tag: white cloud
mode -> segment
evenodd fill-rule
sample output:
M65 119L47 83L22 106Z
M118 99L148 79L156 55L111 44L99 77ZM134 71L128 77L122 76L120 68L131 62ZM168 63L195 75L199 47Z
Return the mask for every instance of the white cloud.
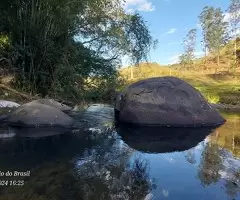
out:
M197 51L193 54L197 57L202 57L205 53L202 51Z
M238 28L236 32L237 35L240 35L240 28Z
M135 13L134 12L134 9L129 8L129 9L126 10L126 13L131 14Z
M230 16L231 18L230 13L229 14L228 12L224 14L224 20L225 22L229 22L230 20Z
M124 4L123 5L125 10L127 10L131 9L131 11L135 10L139 11L150 12L155 10L155 6L148 0L126 0Z
M229 13L230 12L226 12L225 14L224 12L224 21L226 22L230 22L231 18L231 14ZM232 13L234 15L232 15L235 19L236 18L240 17L240 12L235 11L237 12Z
M169 63L170 64L174 64L179 63L179 57L183 54L177 54L173 56L168 59ZM198 58L204 56L205 53L202 51L197 51L193 54Z
M179 56L181 56L181 54L176 54L178 55L175 55L171 57L168 59L170 65L171 64L175 64L179 62Z
M201 29L202 28L200 23L197 23L196 25L197 29Z
M171 34L175 33L177 29L176 28L172 28L170 29L165 33L167 34Z
M225 14L224 12L224 21L226 22L230 22L231 18L231 17L230 13L226 12ZM235 34L236 33L231 32L231 27L229 27L230 36L229 34L229 36L234 38ZM240 27L237 27L236 34L239 35L240 33ZM238 13L237 13L238 17L240 14Z

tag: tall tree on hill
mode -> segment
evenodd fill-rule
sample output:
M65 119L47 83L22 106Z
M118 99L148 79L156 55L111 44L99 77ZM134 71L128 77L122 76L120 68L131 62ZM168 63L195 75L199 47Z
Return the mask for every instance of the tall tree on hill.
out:
M184 69L187 65L189 69L189 66L195 63L194 62L195 55L194 55L196 43L196 29L190 29L183 41L184 53L179 56L179 62L180 64Z
M228 11L229 15L229 20L231 27L231 31L230 29L232 36L233 34L234 44L234 56L235 66L237 63L237 35L239 34L240 28L240 0L231 0L231 2L227 11Z
M208 42L207 37L207 35L209 31L209 27L211 23L211 21L209 21L213 18L214 8L212 7L204 7L202 12L199 16L200 24L202 28L203 39L202 42L203 48L204 46L205 57L206 59L207 53L209 50ZM205 63L206 65L206 62Z
M184 53L180 55L178 59L179 59L179 63L181 67L181 68L185 68L187 66L188 62L188 58L186 54Z
M194 52L195 54L196 38L196 34L197 30L196 29L193 29L189 30L189 31L184 39L183 44L185 52L184 56L188 65L193 65L194 63L195 56Z
M205 44L209 52L214 54L217 58L217 66L215 70L215 74L217 72L217 68L219 68L220 64L220 51L223 45L227 43L228 38L227 33L227 29L228 23L224 21L224 15L221 9L219 8L215 8L206 6L203 10L199 17L201 25L203 30L203 34L204 40L206 44Z

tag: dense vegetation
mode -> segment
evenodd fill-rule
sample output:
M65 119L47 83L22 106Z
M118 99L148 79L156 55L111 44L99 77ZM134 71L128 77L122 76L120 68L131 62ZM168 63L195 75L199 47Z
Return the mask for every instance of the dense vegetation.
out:
M98 98L104 95L103 93L110 91L118 84L118 76L117 67L121 65L120 60L121 56L126 55L130 56L133 63L137 63L145 59L154 42L145 23L139 14L126 14L120 0L81 0L83 1L62 0L58 1L54 0L3 0L0 4L0 71L3 78L7 74L14 75L12 82L17 90L23 91L29 94L34 95L48 96L67 99L92 97L93 98Z

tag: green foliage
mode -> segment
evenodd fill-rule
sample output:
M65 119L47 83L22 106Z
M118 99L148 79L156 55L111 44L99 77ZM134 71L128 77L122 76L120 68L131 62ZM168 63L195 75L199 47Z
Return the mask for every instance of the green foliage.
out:
M182 53L179 57L179 62L182 68L186 68L186 67L189 63L189 57L185 52L183 55Z
M227 11L229 12L230 18L230 23L232 30L230 31L234 31L233 32L236 37L235 33L236 35L237 28L239 28L240 20L240 0L231 0L230 3L229 7Z
M184 47L185 51L189 56L192 59L194 59L194 55L196 43L196 36L197 30L195 29L191 29L188 33L185 39L184 40Z
M185 52L185 53L180 56L179 59L181 66L184 67L187 65L188 67L193 64L195 58L194 51L195 53L196 39L196 29L191 29L188 33L186 37L184 39L183 44Z
M4 35L0 35L0 50L3 50L9 46L9 40L8 36Z
M226 45L227 39L228 41L227 29L228 23L224 21L224 15L221 9L219 8L215 8L206 6L203 10L199 17L200 21L203 31L203 36L206 48L207 48L209 52L216 54L218 60L217 64L219 67L220 61L220 50L225 43Z
M240 22L240 0L231 0L231 2L227 11L228 11L229 15L230 26L230 30L232 37L234 40L234 47L233 45L234 53L234 64L233 62L232 66L234 69L238 67L239 63L237 62L239 62L237 54L237 35L239 30Z
M43 96L49 95L60 96L71 99L79 97L84 91L85 80L89 78L94 79L102 79L103 83L112 83L113 79L117 80L116 75L116 68L120 63L119 58L124 55L129 55L134 62L139 62L146 57L154 43L147 27L139 14L130 15L125 13L121 5L121 0L88 0L78 1L62 0L58 1L54 0L25 0L21 1L15 0L9 2L5 0L0 3L0 34L4 34L9 40L11 47L8 53L8 58L12 61L12 65L17 73L15 85L29 93L37 93Z
M203 185L204 186L208 186L208 185L216 183L221 177L220 172L223 168L223 163L221 156L220 151L217 144L207 143L202 153L201 157L201 161L199 165L198 176L198 177Z

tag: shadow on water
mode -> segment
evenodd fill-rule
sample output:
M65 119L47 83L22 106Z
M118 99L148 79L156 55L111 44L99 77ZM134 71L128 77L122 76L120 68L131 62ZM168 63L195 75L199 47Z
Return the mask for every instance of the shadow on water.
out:
M14 128L10 128L1 131L0 150L0 161L1 169L5 168L6 169L24 169L33 167L44 162L50 161L54 159L60 159L64 160L66 158L68 159L81 152L88 147L87 139L85 137L88 133L87 131L76 134L72 133L69 129L51 128L22 128L18 129Z
M184 151L196 146L196 145L202 141L210 134L214 131L214 128L168 128L157 127L129 126L119 125L116 130L121 137L124 142L132 148L139 151L143 152L152 153L164 153L178 151Z
M137 159L130 165L128 159L132 152L127 148L119 146L119 136L112 130L99 133L97 132L89 132L73 134L69 133L53 135L53 130L34 129L37 133L31 132L30 137L28 132L23 129L20 130L15 130L16 136L8 139L1 140L0 151L0 163L1 171L30 171L30 177L2 177L3 180L25 180L24 186L0 186L0 199L41 200L45 200L49 199L56 200L72 199L89 200L97 200L101 199L110 200L131 200L138 200L143 199L152 189L153 185L148 173L148 164L145 160ZM44 130L44 137L35 137L42 133Z

